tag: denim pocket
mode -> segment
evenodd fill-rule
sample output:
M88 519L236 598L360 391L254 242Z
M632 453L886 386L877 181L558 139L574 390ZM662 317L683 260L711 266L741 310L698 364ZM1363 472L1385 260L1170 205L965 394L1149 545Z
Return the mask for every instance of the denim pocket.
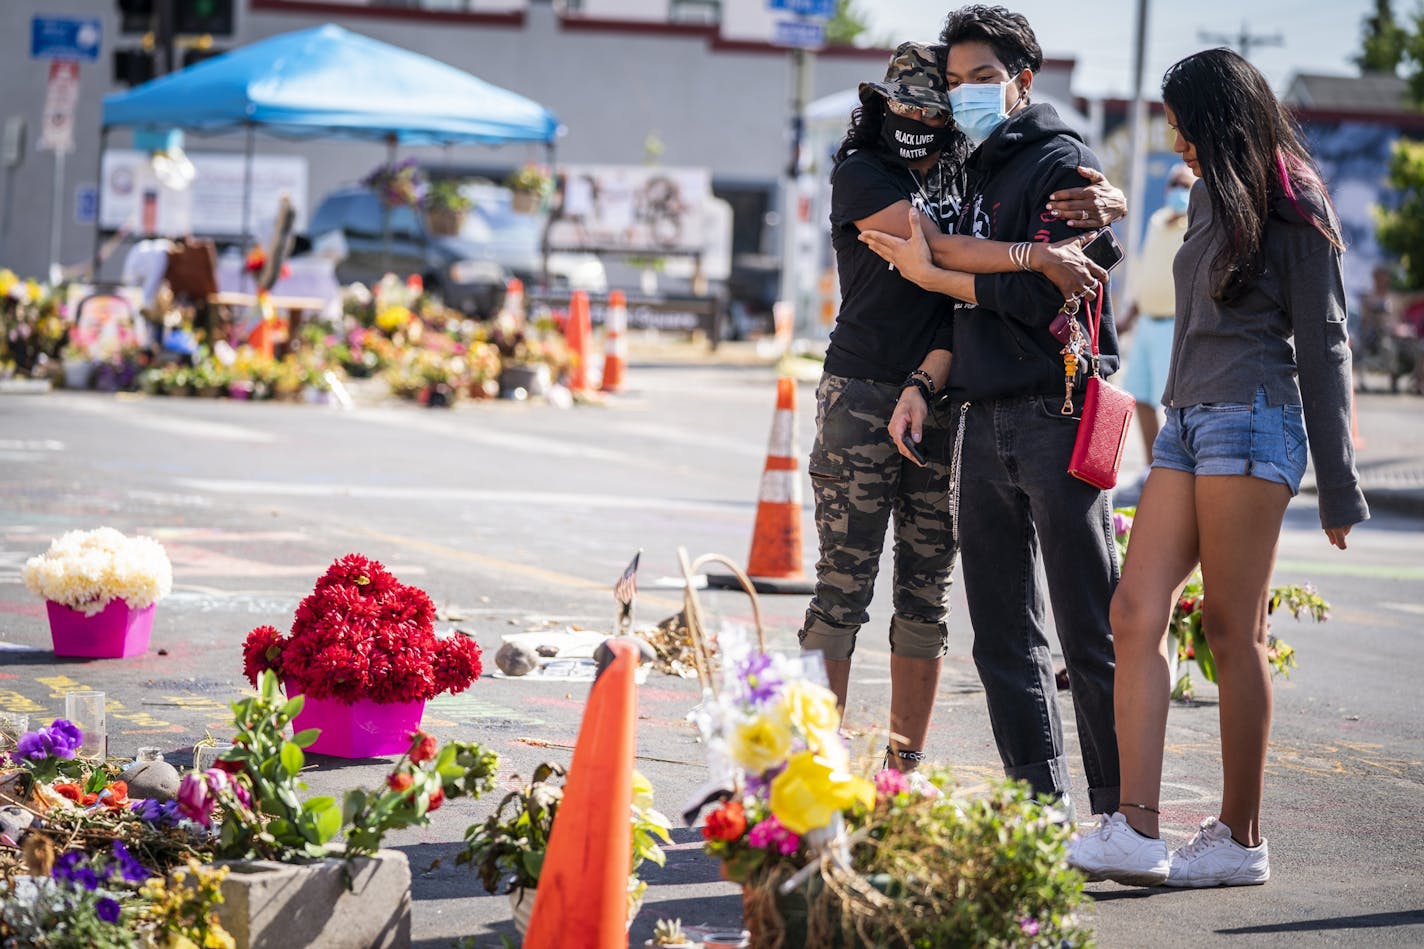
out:
M1293 465L1303 468L1306 462L1307 440L1302 406L1288 403L1282 406L1284 435L1288 458Z

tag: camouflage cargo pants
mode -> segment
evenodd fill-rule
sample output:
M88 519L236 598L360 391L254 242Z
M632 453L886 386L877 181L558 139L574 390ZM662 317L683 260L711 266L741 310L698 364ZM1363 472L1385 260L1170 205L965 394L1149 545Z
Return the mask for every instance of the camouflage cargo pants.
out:
M921 446L929 466L921 468L900 454L887 428L901 391L898 386L825 374L817 389L817 434L808 465L815 495L815 513L820 545L816 589L799 636L803 649L822 651L828 660L850 659L859 629L866 622L888 527L894 526L894 609L889 632L891 652L904 658L941 658L946 651L948 586L956 554L947 509L949 478L947 451L951 421L947 407L933 408L924 425Z

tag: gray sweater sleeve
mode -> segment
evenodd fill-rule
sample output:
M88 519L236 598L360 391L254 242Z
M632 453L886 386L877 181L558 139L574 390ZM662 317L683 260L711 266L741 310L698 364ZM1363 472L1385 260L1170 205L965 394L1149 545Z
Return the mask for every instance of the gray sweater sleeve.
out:
M1358 482L1351 431L1351 363L1346 326L1346 301L1340 252L1312 228L1298 228L1281 276L1293 329L1298 376L1311 456L1315 470L1321 525L1326 528L1346 527L1367 519L1370 513Z

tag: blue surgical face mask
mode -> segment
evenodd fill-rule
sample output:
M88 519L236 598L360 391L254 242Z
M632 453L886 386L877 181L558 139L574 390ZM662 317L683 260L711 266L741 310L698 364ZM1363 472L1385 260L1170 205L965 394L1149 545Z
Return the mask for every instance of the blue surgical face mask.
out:
M1009 83L966 83L958 86L949 92L949 100L955 122L961 130L976 146L984 141L1008 116L1006 105L1006 96Z
M1186 214L1188 210L1190 197L1190 188L1186 187L1177 186L1167 189L1165 206L1176 214Z

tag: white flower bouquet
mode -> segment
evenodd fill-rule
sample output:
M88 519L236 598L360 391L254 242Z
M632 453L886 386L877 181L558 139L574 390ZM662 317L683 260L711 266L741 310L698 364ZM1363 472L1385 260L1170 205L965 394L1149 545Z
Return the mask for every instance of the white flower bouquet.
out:
M70 531L53 541L47 552L27 560L23 569L23 579L29 589L38 596L91 616L100 612L113 600L122 600L133 610L143 610L172 591L172 568L164 549L157 541L143 536L129 537L112 528L103 527L90 531Z

